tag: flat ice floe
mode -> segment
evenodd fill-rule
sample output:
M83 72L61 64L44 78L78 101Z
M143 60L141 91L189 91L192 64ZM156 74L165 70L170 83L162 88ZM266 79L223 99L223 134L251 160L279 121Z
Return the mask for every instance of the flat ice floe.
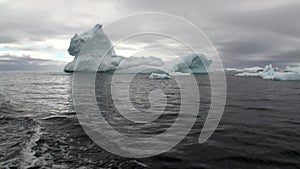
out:
M168 74L158 73L151 73L149 77L151 79L170 79L171 78Z

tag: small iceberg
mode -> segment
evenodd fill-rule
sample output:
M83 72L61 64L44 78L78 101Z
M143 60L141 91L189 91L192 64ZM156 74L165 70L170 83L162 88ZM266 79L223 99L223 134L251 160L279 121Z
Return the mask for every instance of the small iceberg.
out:
M192 74L190 73L174 72L172 72L167 74L165 73L151 73L149 77L151 79L170 79L171 77L178 76L188 76Z
M300 73L286 72L277 72L274 76L274 80L289 81L300 81Z
M300 66L296 67L292 67L288 66L284 69L285 72L289 72L300 73Z
M269 80L291 81L295 81L300 80L300 71L299 67L288 67L282 71L281 71L277 68L272 68L274 67L271 64L267 65L262 70L257 68L259 68L260 67L255 67L255 69L241 69L244 71L241 73L239 73L234 76L253 77L261 77L262 79Z
M172 77L167 74L153 73L151 73L149 77L151 79L169 79Z
M248 77L258 77L262 75L260 73L256 73L242 72L244 73L239 73L234 76Z
M243 70L242 69L234 68L225 68L224 71L227 72L235 72L236 73L243 72Z
M242 69L243 72L254 73L256 73L264 71L264 68L257 66L253 67L247 68Z
M191 73L187 73L177 72L172 72L168 74L171 76L187 76L191 75Z

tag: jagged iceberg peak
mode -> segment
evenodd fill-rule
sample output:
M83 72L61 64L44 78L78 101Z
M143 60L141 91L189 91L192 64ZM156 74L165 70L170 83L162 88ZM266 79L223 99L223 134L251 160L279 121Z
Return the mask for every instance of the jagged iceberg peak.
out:
M68 53L71 55L76 57L79 56L80 52L81 52L82 48L86 43L88 40L92 38L95 34L95 33L99 32L103 32L101 24L96 24L93 28L81 34L80 35L76 34L71 38L70 45L68 49Z
M96 24L93 28L79 35L75 34L71 39L70 44L68 51L70 55L74 56L74 60L66 65L64 69L65 72L82 71L90 71L94 69L94 66L98 66L95 64L100 62L100 58L105 57L102 61L102 65L99 71L108 71L111 69L113 69L112 62L122 60L121 56L115 56L115 55L115 52L109 39L102 29L102 25ZM77 61L79 55L82 56L78 62ZM111 57L114 56L114 59Z
M172 67L176 72L189 73L206 73L210 71L209 69L211 64L212 64L212 60L208 59L204 54L196 53L189 53L191 54L184 55L177 58L166 63L167 66L165 67Z

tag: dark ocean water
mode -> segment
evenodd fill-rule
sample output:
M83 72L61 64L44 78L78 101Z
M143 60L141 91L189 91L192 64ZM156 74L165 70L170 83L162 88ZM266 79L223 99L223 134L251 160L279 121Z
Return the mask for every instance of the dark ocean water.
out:
M93 142L85 133L79 124L73 105L71 93L72 89L72 75L60 73L14 72L0 72L0 168L133 168L217 168L249 168L253 169L300 168L300 82L291 82L271 81L248 77L236 77L231 74L227 74L228 95L224 114L218 128L210 139L202 144L197 143L199 135L209 109L210 101L210 83L207 75L196 75L197 82L199 87L201 98L199 115L193 128L184 140L170 151L157 156L141 159L132 159L116 156L104 150ZM113 105L109 88L111 75L107 74L98 74L96 96L105 117L115 129L126 134L137 133L145 137L159 134L170 126L176 118L180 105L180 92L173 80L149 80L146 75L137 75L130 87L131 101L135 108L139 110L149 109L148 93L152 90L158 88L163 89L168 98L168 104L163 115L152 125L138 125L130 123L126 120L121 118Z

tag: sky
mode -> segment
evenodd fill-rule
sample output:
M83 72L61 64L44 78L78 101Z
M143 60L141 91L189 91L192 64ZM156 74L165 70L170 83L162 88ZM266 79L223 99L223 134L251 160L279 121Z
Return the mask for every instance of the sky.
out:
M148 26L155 27L158 32L170 31L188 39L190 43L201 45L199 38L190 33L188 27L181 25L177 25L175 21L165 20L169 27L152 24L151 22L139 23L132 21L131 26L123 27L104 27L125 16L143 12L163 12L183 18L191 22L204 32L216 48L225 67L236 67L263 66L270 63L277 66L282 67L289 65L300 65L300 0L220 0L216 1L206 0L201 1L157 0L122 0L118 1L112 0L65 0L61 1L55 0L0 0L0 71L23 71L61 71L66 63L73 60L73 56L69 55L67 51L72 36L76 33L82 33L91 28L97 23L103 24L105 32L115 32L109 36L113 42L120 40L125 32L134 32L137 28L147 30ZM147 53L150 48L154 49L163 44L173 44L165 38L157 38L153 36L146 36L139 38L131 39L119 45L116 49L118 55L128 56L132 54L139 55L159 55L159 51ZM173 27L180 28L180 33L171 31ZM143 53L138 49L146 47ZM168 52L164 51L162 56L166 56ZM149 20L161 19L153 17Z

